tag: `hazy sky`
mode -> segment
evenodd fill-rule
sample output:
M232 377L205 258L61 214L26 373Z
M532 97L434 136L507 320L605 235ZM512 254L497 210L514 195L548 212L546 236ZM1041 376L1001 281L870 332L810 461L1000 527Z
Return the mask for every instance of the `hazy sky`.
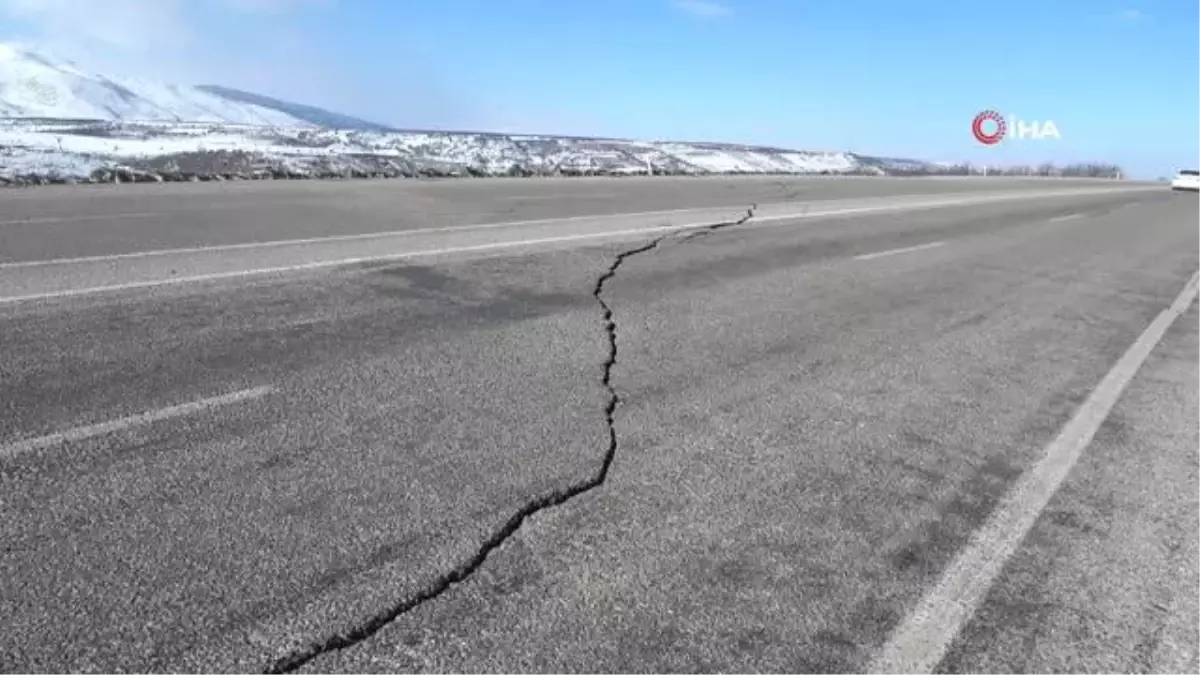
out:
M322 0L0 0L0 38L47 46L90 69L180 82L225 84L400 126L734 141L948 160L1040 161L1113 160L1146 177L1200 164L1200 3L1193 0L1007 0L992 3L968 0ZM1015 141L988 149L970 135L970 119L985 107L1029 120L1054 120L1062 134L1062 141Z

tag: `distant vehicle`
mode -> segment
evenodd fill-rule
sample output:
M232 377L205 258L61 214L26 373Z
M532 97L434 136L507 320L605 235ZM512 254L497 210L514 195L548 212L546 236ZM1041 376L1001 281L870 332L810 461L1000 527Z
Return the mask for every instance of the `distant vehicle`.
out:
M1200 191L1200 171L1194 170L1180 170L1171 183L1171 190L1183 190Z

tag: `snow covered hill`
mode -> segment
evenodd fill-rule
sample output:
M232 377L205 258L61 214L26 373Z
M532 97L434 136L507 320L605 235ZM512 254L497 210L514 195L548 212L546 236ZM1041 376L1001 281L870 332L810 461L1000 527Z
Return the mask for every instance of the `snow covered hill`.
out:
M313 107L216 85L182 86L96 73L21 45L0 44L0 171L2 182L56 182L64 180L109 180L122 175L144 180L256 176L415 175L552 175L658 173L881 173L880 167L843 152L810 152L707 143L656 142L463 132L403 131Z
M984 169L965 164L934 164L920 160L874 157L842 152L805 151L718 143L690 143L432 131L361 131L312 127L166 122L90 122L67 120L0 119L0 186L76 182L140 182L296 178L635 175L770 174L889 175L969 175ZM1097 164L1060 167L987 167L987 174L1119 176L1119 167Z
M60 182L64 180L173 180L280 177L443 176L511 176L751 173L885 173L851 154L840 152L810 152L720 144L700 144L431 131L362 131L310 127L154 122L90 122L43 120L0 120L0 182Z
M392 131L388 126L315 107L282 100L262 95L217 85L200 85L196 89L233 101L253 104L283 112L306 123L324 127L369 131Z
M0 44L0 184L277 178L392 176L513 176L753 173L758 174L938 174L971 172L970 167L937 165L918 160L871 157L845 152L821 152L719 143L674 142L462 132L398 130L322 109L219 86L182 86L94 73L66 60L54 59L21 45Z
M304 120L273 108L237 100L195 87L173 85L133 78L122 78L90 72L69 61L57 60L17 44L0 44L0 116L7 117L98 120L221 122L226 123L294 126L307 124Z

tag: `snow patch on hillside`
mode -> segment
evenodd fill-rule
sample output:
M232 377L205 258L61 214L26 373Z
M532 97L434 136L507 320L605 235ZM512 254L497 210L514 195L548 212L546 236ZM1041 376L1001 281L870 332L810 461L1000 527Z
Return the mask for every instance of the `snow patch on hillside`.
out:
M70 61L55 59L18 44L0 44L0 116L11 117L100 120L193 121L295 126L305 124L302 120L275 109L229 99L194 87L168 84L136 78L124 78L90 72Z
M547 136L438 132L390 132L231 124L94 122L0 120L0 175L24 175L32 165L81 180L91 178L98 168L122 166L162 168L181 156L194 165L204 157L238 155L238 171L285 168L289 171L325 173L386 171L401 175L617 175L638 174L778 173L785 174L879 172L851 153L811 152L734 145L568 138Z

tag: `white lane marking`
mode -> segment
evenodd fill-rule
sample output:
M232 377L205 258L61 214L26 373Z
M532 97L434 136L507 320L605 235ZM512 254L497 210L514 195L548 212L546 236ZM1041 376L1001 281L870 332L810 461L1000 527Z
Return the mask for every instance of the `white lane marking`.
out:
M1015 483L1001 503L944 572L935 587L924 596L908 616L897 628L868 668L868 673L932 673L944 657L951 643L970 619L1008 558L1012 555L1090 442L1129 383L1172 324L1197 298L1200 275L1197 271L1171 305L1152 322L1113 367L1058 435L1046 448L1044 456Z
M1074 213L1049 219L1049 222L1054 223L1067 221L1080 218L1085 215L1081 213Z
M146 218L166 216L170 214L163 212L132 212L130 213L95 214L64 216L48 216L6 220L0 221L0 226L32 224L43 224L69 222L112 219Z
M582 192L578 193L561 193L539 194L510 194L502 195L502 198L508 201L515 201L519 200L528 201L553 201L567 198L590 199L599 199L616 197L618 195L614 193L591 193Z
M599 214L528 220L401 230L297 239L164 249L116 254L2 263L0 269L43 266L140 258L180 254L291 246L321 243L331 243L457 232L465 232L503 228L597 219L601 220L660 215L667 216L692 212L713 211L728 208L732 213L745 211L745 206L717 206L657 211Z
M73 442L149 424L170 418L182 416L221 406L263 397L273 392L274 388L270 386L263 386L199 400L106 422L85 426L0 446L0 459L9 459L25 453L36 451L64 443Z
M666 216L728 209L733 213L743 213L746 207L742 204L652 211L583 215L468 225L461 225L296 239L194 247L187 247L115 254L0 263L0 269L31 267L142 258L177 254L196 253L366 240L454 232L462 232L588 220L600 220L652 216ZM754 218L754 223L836 215L848 215L890 210L927 208L1028 198L1046 198L1064 196L1108 194L1121 188L1097 190L1075 190L1023 193L1019 192L987 193L953 197L948 200L897 204L808 213L814 206L819 209L823 201L796 202L789 205L804 211L791 214ZM897 198L934 198L936 194L894 195ZM678 228L702 227L704 224L686 224Z
M309 270L376 262L382 262L412 258L501 249L532 245L650 233L700 227L696 225L682 226L665 226L552 237L458 247L452 247L374 256L364 256L265 268L259 268L138 282L81 288L18 296L0 297L0 304L14 303L42 299L50 299L115 291L171 285Z
M0 304L5 304L153 287L301 271L376 262L383 262L413 258L504 249L523 246L698 229L711 226L712 222L704 222L630 229L444 248L371 256L364 256L272 267L249 269L47 292L16 296L0 297ZM1003 195L961 198L930 202L907 203L782 214L770 216L756 216L741 229L770 227L798 220L911 210L920 210L963 205L973 205L1024 198L1029 195L1007 193ZM489 228L523 224L535 224L582 219L594 219L598 216L579 216L521 223L502 223L474 226L439 228L440 231ZM66 260L61 262L105 261L127 257L142 257L163 252L148 252L144 254L125 254ZM46 264L53 261L0 264L0 269ZM1040 198L1079 194L1079 190L1066 192L1039 193ZM252 248L261 244L231 245L226 248ZM650 212L641 215L667 214L693 210L688 209L674 212ZM348 235L356 239L389 235ZM309 240L313 243L332 240L324 238ZM223 249L201 248L196 252ZM408 230L400 233L415 233L420 231ZM631 216L640 214L617 214L623 216ZM344 238L331 238L336 241Z
M855 256L855 260L869 260L894 255L923 250L939 247L945 245L944 240L930 243L888 250Z

